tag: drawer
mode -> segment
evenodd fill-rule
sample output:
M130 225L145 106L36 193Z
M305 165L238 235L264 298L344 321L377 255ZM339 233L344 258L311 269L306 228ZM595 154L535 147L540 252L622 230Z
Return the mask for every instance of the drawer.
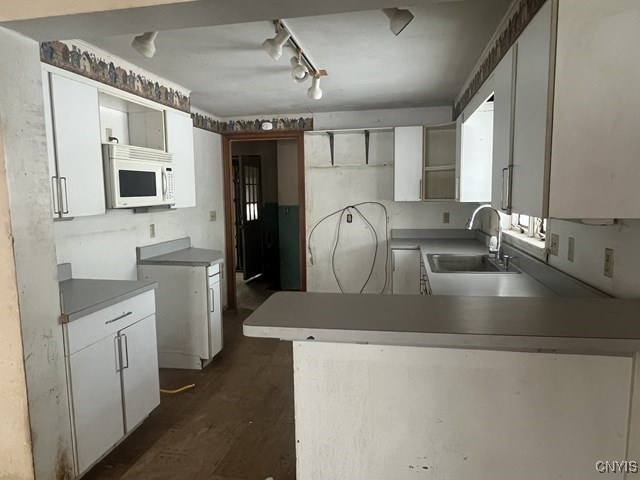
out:
M208 267L208 276L212 276L220 273L220 263L217 264L213 265L212 265Z
M64 325L66 350L64 355L70 355L98 341L107 336L111 335L148 316L155 313L155 298L154 289L146 292L72 321Z

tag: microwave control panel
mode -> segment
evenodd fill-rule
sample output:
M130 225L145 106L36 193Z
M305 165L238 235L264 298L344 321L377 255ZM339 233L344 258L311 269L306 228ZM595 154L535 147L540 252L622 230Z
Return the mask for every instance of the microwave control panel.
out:
M175 190L174 173L172 168L166 168L165 172L167 181L167 185L165 195L166 200L175 200Z

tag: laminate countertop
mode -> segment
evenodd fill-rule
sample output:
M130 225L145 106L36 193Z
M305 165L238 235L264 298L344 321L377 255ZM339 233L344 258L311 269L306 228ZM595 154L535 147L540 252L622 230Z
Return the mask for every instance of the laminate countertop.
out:
M393 295L281 292L273 295L244 322L244 335L252 337L278 338L282 340L456 348L596 354L605 355L627 355L640 349L640 322L636 319L640 308L640 300L603 298L443 296L409 295Z
M191 266L209 266L221 263L224 259L224 255L222 251L190 247L151 257L137 260L138 265L168 265Z
M66 323L85 316L158 287L158 282L114 280L88 279L67 279L59 283L62 315L61 322Z

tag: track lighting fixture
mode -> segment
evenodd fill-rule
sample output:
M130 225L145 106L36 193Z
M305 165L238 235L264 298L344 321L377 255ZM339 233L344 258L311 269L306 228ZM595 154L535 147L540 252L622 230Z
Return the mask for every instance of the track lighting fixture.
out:
M290 38L290 33L286 29L282 28L277 32L275 37L271 39L268 39L263 42L262 47L274 60L278 60L282 54L282 50L284 45Z
M132 43L132 47L137 51L146 57L151 58L154 56L156 51L155 40L158 34L157 30L156 32L147 32L141 35L135 37Z
M307 94L308 97L315 100L318 100L322 98L323 93L320 87L320 75L314 75L312 79L312 86L308 89Z
M273 20L276 31L276 36L263 42L262 47L273 59L278 60L282 54L283 48L287 43L295 50L296 54L289 60L292 67L291 73L295 83L302 83L312 76L312 84L307 93L309 98L318 100L322 97L323 93L319 85L320 77L328 75L326 70L318 69L308 55L283 19Z
M308 79L310 75L309 70L307 66L303 64L299 56L295 56L291 58L290 62L292 66L292 75L294 82L298 83L302 83Z
M390 30L394 33L397 37L413 19L414 17L409 10L396 8L390 8L382 10L386 14L390 21Z

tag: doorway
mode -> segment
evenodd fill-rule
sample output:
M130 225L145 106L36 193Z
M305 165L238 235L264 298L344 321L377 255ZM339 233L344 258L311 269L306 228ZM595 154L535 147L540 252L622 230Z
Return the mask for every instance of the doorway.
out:
M225 136L224 143L226 249L227 257L227 288L230 308L243 308L253 310L274 292L281 290L300 291L306 290L306 264L305 245L303 132L277 132L266 134L237 134Z

